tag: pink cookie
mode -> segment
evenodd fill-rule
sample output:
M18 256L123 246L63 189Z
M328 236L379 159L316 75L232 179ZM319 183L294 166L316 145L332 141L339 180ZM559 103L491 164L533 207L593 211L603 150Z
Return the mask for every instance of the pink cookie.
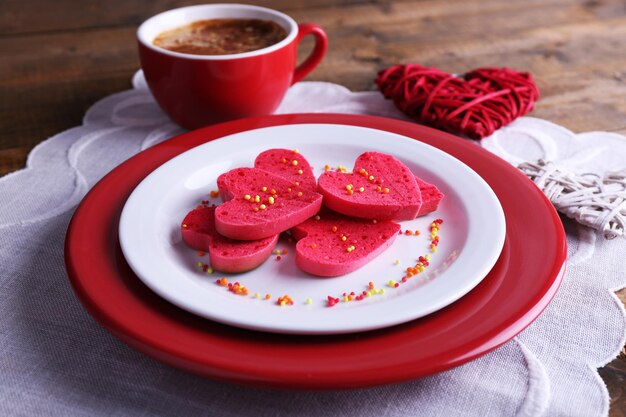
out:
M435 185L428 183L424 181L418 177L415 178L419 186L422 200L422 205L418 213L418 216L422 216L434 211L437 209L440 202L443 199L444 195Z
M229 273L235 273L247 271L255 268L265 261L271 254L278 240L278 235L255 241L238 241L223 237L215 230L215 213L216 207L200 207L189 212L183 220L181 228L183 241L192 248L208 252L210 257L211 265L216 270Z
M310 165L306 159L296 150L280 149L270 149L259 154L255 160L254 165L255 168L262 169L287 179L294 183L298 181L300 188L316 192L317 182Z
M318 220L314 217L291 229L293 237L298 240L296 247L296 263L299 268L308 273L319 276L328 277L340 276L360 268L380 254L392 244L400 229L400 225L390 221L376 221L352 218L328 211L323 211L320 215Z
M221 234L232 239L245 240L257 240L273 236L291 228L317 213L321 207L322 196L315 192L305 189L289 180L257 168L237 168L219 176L217 182L222 198L225 202L215 210L215 222L217 231Z
M419 187L414 175L404 164L392 156L375 152L366 152L357 158L352 173L326 172L321 175L318 181L318 190L324 197L324 205L332 210L346 215L364 218L382 220L412 220L418 215L422 203L422 199Z

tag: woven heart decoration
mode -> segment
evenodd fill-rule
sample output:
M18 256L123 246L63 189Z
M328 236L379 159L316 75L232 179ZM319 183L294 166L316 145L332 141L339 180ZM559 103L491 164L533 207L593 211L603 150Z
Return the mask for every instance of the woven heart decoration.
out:
M539 91L530 73L520 72L507 68L478 68L460 77L435 69L412 64L394 66L379 72L376 82L379 89L387 99L392 99L396 106L410 117L429 126L474 139L481 139L491 134L497 129L532 110L534 103L539 97Z

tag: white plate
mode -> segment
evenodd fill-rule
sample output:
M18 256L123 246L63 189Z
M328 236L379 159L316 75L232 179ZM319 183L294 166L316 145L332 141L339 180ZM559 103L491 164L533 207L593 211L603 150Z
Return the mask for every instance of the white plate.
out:
M122 250L131 268L144 283L163 298L184 309L201 316L234 326L272 332L302 334L330 334L363 331L387 327L422 317L450 304L470 291L486 276L498 258L505 239L505 218L498 200L492 190L475 172L458 160L435 148L404 136L368 128L328 124L299 124L264 128L234 134L194 148L165 163L142 181L127 200L121 216L119 233ZM289 250L279 262L274 255L257 269L243 274L232 275L203 273L197 266L198 261L208 263L207 257L201 257L181 242L180 225L187 212L204 200L219 203L207 195L216 188L216 179L220 174L237 167L251 166L257 154L271 148L298 149L309 161L318 175L326 164L335 167L340 164L351 168L355 159L365 151L385 152L400 159L417 175L440 188L446 196L437 211L412 221L401 222L402 229L421 230L421 236L399 236L388 250L361 269L337 278L318 278L300 271L294 264L294 244L281 240L277 248ZM413 277L395 289L387 283L392 279L399 282L406 267L414 265L418 256L429 253L428 226L435 218L442 218L444 222L439 233L440 243L425 272ZM327 305L327 296L340 297L345 292L361 293L371 281L386 292L359 301L341 302L330 309ZM230 282L237 281L249 288L249 296L236 295L214 282L225 275ZM286 294L296 301L293 306L279 307L276 298ZM254 293L271 294L271 300L253 298Z

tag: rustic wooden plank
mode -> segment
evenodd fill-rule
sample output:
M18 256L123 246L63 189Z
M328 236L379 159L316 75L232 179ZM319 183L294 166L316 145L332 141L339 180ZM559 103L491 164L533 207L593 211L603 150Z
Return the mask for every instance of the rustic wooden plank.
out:
M3 80L0 86L0 149L20 148L24 154L40 141L61 131L80 124L85 111L100 98L130 87L130 77L139 66L134 41L134 29L129 27L112 30L97 30L85 32L79 36L73 33L63 33L48 35L23 36L15 39L0 38L0 72ZM0 175L17 168L13 163L0 163Z
M535 25L551 21L553 17L564 16L573 21L590 16L609 17L624 13L624 6L617 1L604 2L579 0L514 1L504 2L497 0L455 2L432 0L389 0L375 1L353 0L294 0L287 2L283 0L266 0L256 4L286 11L300 20L312 20L319 15L342 20L343 11L359 19L362 27L372 27L381 21L401 18L410 19L418 26L423 19L439 25L439 31L419 31L426 40L439 33L449 33L458 38L464 36L463 28L475 28L488 34L493 27L513 28L518 26ZM83 1L79 8L72 0L62 0L55 2L55 14L35 12L46 9L49 5L46 0L5 0L0 18L0 36L12 36L31 33L79 31L83 29L106 28L137 25L146 18L161 11L181 6L206 2L195 0L191 2L156 0L148 3L138 0L120 2L113 7L108 3L91 0ZM353 5L361 9L365 6L379 13L351 13ZM463 25L450 25L447 20L455 16L462 18ZM534 14L534 19L522 19L519 11ZM411 29L405 35L413 39L420 34Z
M22 147L12 147L14 148L0 149L0 176L19 169L25 166L26 160L29 150L28 148Z
M142 0L132 0L112 2L104 2L97 0L85 0L78 3L71 0L58 0L54 2L54 13L40 13L50 8L50 2L46 0L3 0L0 16L0 35L15 35L33 33L50 32L100 28L108 28L124 26L135 26L151 16L170 9L197 4L222 3L223 1L210 1L194 0L190 1L170 0L152 0L147 2ZM267 7L290 13L299 10L309 10L320 7L336 7L364 2L362 0L264 0L253 2L260 6Z
M130 88L129 78L132 70L122 76L114 74L109 78L101 77L97 80L84 80L80 82L50 84L44 89L24 87L20 90L24 95L17 95L11 98L11 102L16 106L12 110L0 111L0 119L5 120L0 125L0 154L7 151L0 159L0 176L18 169L24 166L27 155L35 145L51 136L62 131L81 124L83 116L87 109L99 99L115 92ZM0 87L0 97L5 93Z
M326 28L332 42L326 60L308 79L338 82L354 90L372 89L375 71L398 62L418 62L458 73L479 65L500 65L504 62L513 67L531 70L536 76L544 94L533 115L555 121L576 131L610 129L623 126L626 119L624 107L623 57L613 51L625 49L623 12L597 15L577 3L565 7L559 2L537 2L522 7L517 3L494 1L481 2L477 18L478 3L469 1L454 7L435 1L420 2L417 8L413 3L375 4L358 4L343 8L333 7L294 11L294 18L315 20ZM133 26L60 33L1 38L0 74L6 74L0 90L0 120L11 121L8 125L0 124L0 148L12 147L18 144L28 147L50 135L78 123L84 110L97 99L119 89L127 88L129 78L137 67ZM517 16L513 25L500 15L514 12ZM486 33L479 22L481 18L491 23ZM614 30L606 31L607 23ZM583 71L586 79L579 78Z
M361 48L352 48L352 52L337 48L330 51L329 57L316 72L314 77L331 77L356 89L373 89L372 76L377 70L398 62L413 62L440 67L449 71L459 73L478 66L503 65L529 70L535 74L543 94L534 115L555 121L577 131L612 129L626 125L626 104L623 99L626 85L623 81L624 56L614 51L626 50L626 19L623 15L601 22L594 19L580 23L553 24L549 30L541 27L500 34L497 39L485 41L477 34L461 39L441 39L419 42L401 38L410 28L403 26L402 20L394 20L394 24L378 25L374 31L360 33L366 40L360 42ZM522 14L519 20L532 20L532 16ZM341 40L347 45L354 40L349 36ZM400 14L405 15L411 11L400 10ZM392 43L386 40L398 38Z

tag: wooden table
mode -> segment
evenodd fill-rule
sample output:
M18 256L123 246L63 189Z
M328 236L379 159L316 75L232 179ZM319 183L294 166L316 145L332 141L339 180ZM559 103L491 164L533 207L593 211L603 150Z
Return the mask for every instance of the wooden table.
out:
M325 28L331 41L325 61L307 78L342 84L355 91L374 89L373 78L378 70L396 63L414 62L458 73L480 66L506 66L533 72L543 94L532 115L558 123L576 132L602 130L626 134L626 6L623 0L518 0L422 0L375 1L343 0L269 0L257 4L282 10L301 22L314 21ZM149 2L136 0L82 1L61 0L51 3L45 0L3 0L0 11L0 175L22 168L29 152L35 145L53 134L80 124L85 111L100 98L130 87L130 77L139 68L134 37L137 26L148 17L161 11L194 2L155 0ZM610 416L626 416L626 354L599 370L608 385L612 400ZM626 304L626 289L617 293ZM306 54L310 42L302 47L301 56Z

